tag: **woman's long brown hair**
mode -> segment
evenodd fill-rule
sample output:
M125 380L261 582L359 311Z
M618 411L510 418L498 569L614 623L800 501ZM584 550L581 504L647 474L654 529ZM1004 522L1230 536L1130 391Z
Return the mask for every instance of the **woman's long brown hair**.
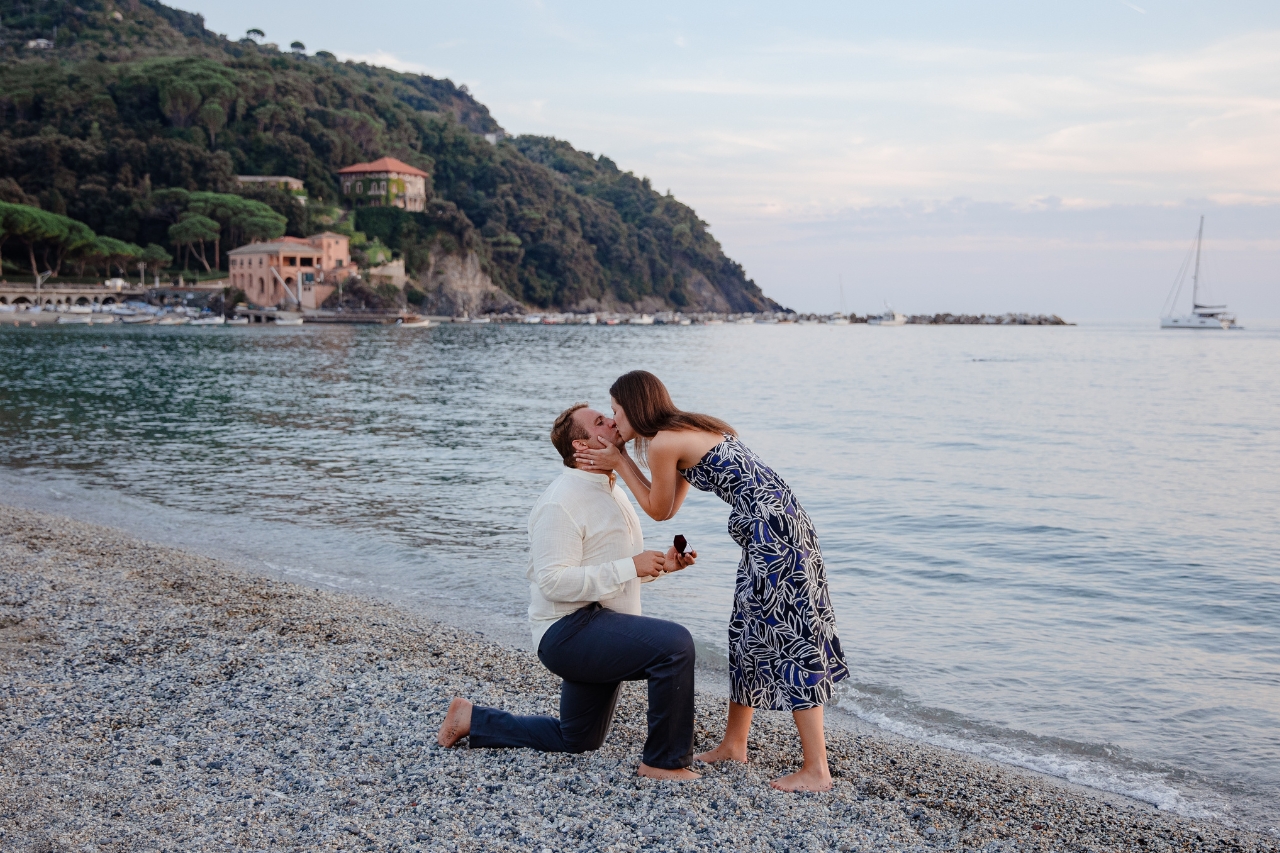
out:
M664 384L653 374L647 371L635 370L622 375L614 382L609 391L610 395L624 411L631 426L638 436L636 443L639 459L646 462L647 441L663 430L680 431L702 431L737 436L736 430L723 420L707 415L680 410L674 404Z

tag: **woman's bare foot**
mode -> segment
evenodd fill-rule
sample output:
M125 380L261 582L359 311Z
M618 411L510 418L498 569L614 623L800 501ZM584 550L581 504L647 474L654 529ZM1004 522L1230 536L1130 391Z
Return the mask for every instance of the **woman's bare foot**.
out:
M443 747L452 747L461 739L467 736L470 732L473 703L461 697L455 697L452 701L440 728L437 739L438 744Z
M701 778L700 774L684 768L676 769L667 769L651 767L641 762L638 769L638 776L662 780L691 781Z
M770 783L772 788L787 792L823 792L831 790L833 785L829 770L824 768L820 770L802 768L801 770L774 780Z
M712 750L694 755L695 759L708 764L712 764L724 761L733 761L747 763L748 759L745 747L737 748L727 745L723 742Z

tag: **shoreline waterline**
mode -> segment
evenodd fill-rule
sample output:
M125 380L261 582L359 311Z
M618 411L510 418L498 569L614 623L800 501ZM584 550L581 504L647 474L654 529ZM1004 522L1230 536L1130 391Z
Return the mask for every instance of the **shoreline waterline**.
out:
M1257 851L1280 851L1280 844L1257 835L1091 795L1023 771L897 737L831 728L828 741L837 788L830 795L784 796L766 784L799 758L794 731L785 715L759 715L748 767L704 768L704 780L688 785L646 782L633 776L645 725L643 685L628 685L607 746L584 756L546 756L525 751L441 750L431 743L449 696L459 694L521 712L554 712L558 684L529 654L381 601L253 576L232 564L140 541L119 531L34 511L0 505L0 627L5 704L1 712L0 843L97 843L101 849L137 849L163 840L194 848L228 844L338 850L358 843L466 850L505 846L633 850L654 847L769 849L780 838L792 849L1055 849L1068 845L1094 850L1208 848L1220 841ZM723 698L700 693L697 749L709 746L723 722Z
M482 603L467 603L443 596L424 597L371 576L358 579L328 566L321 568L279 558L261 559L249 555L242 547L227 546L224 530L214 528L197 536L195 519L165 518L157 525L155 516L130 505L130 513L91 500L99 492L77 493L73 482L49 485L46 472L30 471L42 483L39 489L26 488L30 481L0 469L0 481L10 488L7 506L103 526L129 536L208 559L246 575L335 594L392 603L412 615L455 628L521 652L532 652L527 621L523 612L498 614ZM1062 752L1060 743L1048 749L1008 743L1007 733L991 734L946 727L925 728L908 714L888 715L877 707L860 702L856 687L845 681L827 715L828 728L910 746L935 747L1029 775L1050 785L1123 807L1170 813L1193 819L1208 819L1229 828L1275 835L1275 830L1235 818L1230 805L1205 788L1193 792L1169 784L1166 772L1153 768L1128 768L1110 763ZM696 640L699 656L696 675L698 693L728 701L727 661L721 649Z
M81 492L73 481L51 483L47 472L32 470L39 487L18 472L0 470L0 482L8 488L8 505L26 510L74 518L80 522L103 525L149 542L208 558L248 575L322 591L395 603L408 612L525 652L532 652L525 612L494 613L485 602L469 603L441 595L424 597L416 591L387 583L376 574L359 579L330 565L320 567L274 555L261 559L245 550L262 537L253 536L229 545L225 530L215 527L201 530L196 518L158 516L155 507L104 504L100 491ZM859 693L858 686L847 682L838 686L837 697L828 714L828 728L910 744L927 745L970 756L1033 775L1047 783L1116 804L1176 813L1184 817L1213 820L1225 826L1275 835L1275 829L1237 818L1231 804L1210 788L1188 789L1191 781L1183 777L1181 787L1169 783L1167 768L1121 766L1114 755L1100 761L1085 744L1064 752L1062 744L1011 743L1007 732L983 732L969 720L965 726L924 726L910 713L889 714ZM727 659L720 648L695 639L698 648L697 689L708 696L728 700Z

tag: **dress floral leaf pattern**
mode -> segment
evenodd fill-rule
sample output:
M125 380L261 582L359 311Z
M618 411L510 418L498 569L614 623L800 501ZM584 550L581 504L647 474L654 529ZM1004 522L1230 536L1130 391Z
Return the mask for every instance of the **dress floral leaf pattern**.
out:
M729 436L681 474L696 489L714 493L731 506L728 527L730 535L743 549L735 584L734 603L729 629L729 653L732 702L751 707L775 710L804 710L829 703L836 683L850 675L839 640L815 527L783 479L733 436Z

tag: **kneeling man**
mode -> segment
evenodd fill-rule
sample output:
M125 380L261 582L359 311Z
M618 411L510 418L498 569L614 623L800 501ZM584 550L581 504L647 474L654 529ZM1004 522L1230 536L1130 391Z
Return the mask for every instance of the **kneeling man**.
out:
M687 769L692 762L694 710L694 646L688 630L675 623L641 616L640 584L695 563L696 553L645 551L638 514L611 474L575 468L575 449L622 443L612 419L579 403L559 415L550 436L567 467L536 503L529 519L531 603L529 611L537 657L549 670L562 678L560 716L517 716L501 710L477 706L462 698L453 699L438 735L438 744L449 748L468 735L470 747L525 747L543 751L578 753L599 748L609 731L622 681L648 680L648 731L638 775L668 779L696 779L699 775Z

